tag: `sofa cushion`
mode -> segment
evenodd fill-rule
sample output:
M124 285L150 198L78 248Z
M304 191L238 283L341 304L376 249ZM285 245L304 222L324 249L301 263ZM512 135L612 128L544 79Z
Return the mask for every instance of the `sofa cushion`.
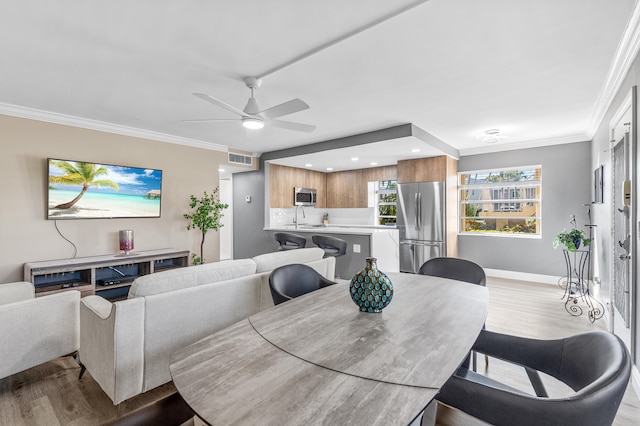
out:
M271 271L276 268L284 265L298 263L307 263L322 259L324 255L324 251L319 248L316 247L312 248L308 248L274 252L261 255L252 258L256 265L256 272L259 273L267 271Z
M31 299L35 297L35 289L33 283L23 281L21 282L16 282L4 284L0 284L0 305L7 304L19 301Z
M129 291L128 298L147 296L216 282L225 281L253 274L256 272L256 263L250 259L239 259L237 260L228 260L217 262L164 271L139 277L133 282Z
M152 296L145 298L145 323L144 348L145 354L143 391L150 390L171 380L169 368L171 356L175 351L252 315L260 311L260 278L258 274L234 279Z

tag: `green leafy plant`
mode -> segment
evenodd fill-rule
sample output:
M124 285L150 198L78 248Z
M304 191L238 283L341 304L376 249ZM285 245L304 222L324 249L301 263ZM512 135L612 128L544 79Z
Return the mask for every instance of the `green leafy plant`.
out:
M553 241L553 245L554 249L558 247L561 243L565 247L567 251L571 252L575 252L579 248L582 243L583 246L587 246L590 244L591 240L585 237L585 231L574 228L569 231L565 229L561 232L557 234Z
M200 257L192 253L192 261L194 265L204 263L203 249L206 233L212 229L216 231L220 229L223 225L221 222L223 215L222 211L230 206L221 202L219 196L219 188L216 188L209 196L205 190L202 198L197 198L193 195L190 196L189 208L195 209L192 213L188 213L183 215L185 219L189 220L187 227L188 230L195 229L199 229L202 236L200 246Z

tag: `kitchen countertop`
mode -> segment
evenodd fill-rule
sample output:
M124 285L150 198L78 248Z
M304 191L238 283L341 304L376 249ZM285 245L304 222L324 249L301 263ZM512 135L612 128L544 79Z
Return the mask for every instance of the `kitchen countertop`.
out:
M353 234L368 235L392 231L397 231L398 228L386 226L364 225L330 225L326 226L319 224L301 224L296 228L292 225L276 225L264 228L267 231L278 231L304 233L324 233L347 234Z

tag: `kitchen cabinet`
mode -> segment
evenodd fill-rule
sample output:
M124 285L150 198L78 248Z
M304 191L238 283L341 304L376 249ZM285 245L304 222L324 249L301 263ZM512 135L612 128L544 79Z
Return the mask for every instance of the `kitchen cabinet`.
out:
M293 188L298 187L312 188L316 190L316 208L326 208L326 178L324 173L298 168L270 164L269 168L270 208L291 208L294 206L293 201Z
M327 208L368 208L368 182L386 180L392 180L397 178L397 166L387 166L370 168L327 173L326 180L326 204Z
M431 157L406 160L402 160L398 161L398 183L429 182L446 181L449 176L453 175L457 175L457 160L447 156L438 156L436 157Z
M357 186L357 175L355 170L346 171L327 173L327 208L352 208L359 207L357 194L360 192Z
M270 164L269 175L270 197L270 208L293 208L293 187L315 188L317 192L317 199L316 208L368 208L368 182L375 181L397 179L397 169L395 165L328 173L323 173L305 169Z

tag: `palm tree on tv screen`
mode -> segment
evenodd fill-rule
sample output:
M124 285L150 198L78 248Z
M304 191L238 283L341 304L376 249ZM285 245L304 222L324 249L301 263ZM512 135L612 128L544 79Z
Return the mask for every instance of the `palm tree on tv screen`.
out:
M106 187L110 187L119 190L118 184L110 180L98 180L95 178L108 174L108 170L104 167L99 167L94 163L77 162L73 163L65 161L51 161L50 164L62 170L67 174L58 176L50 176L49 182L53 184L76 185L82 185L82 190L74 199L66 203L59 204L53 208L58 209L68 209L78 202L85 193L91 186Z

